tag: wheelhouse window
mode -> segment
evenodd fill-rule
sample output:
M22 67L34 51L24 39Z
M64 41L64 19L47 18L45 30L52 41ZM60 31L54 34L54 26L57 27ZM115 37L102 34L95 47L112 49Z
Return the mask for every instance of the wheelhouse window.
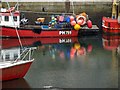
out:
M17 59L18 58L18 54L14 54L14 59Z
M14 21L17 21L17 16L13 16Z
M8 53L5 57L6 60L9 60L10 57Z
M9 16L5 16L5 21L9 21Z

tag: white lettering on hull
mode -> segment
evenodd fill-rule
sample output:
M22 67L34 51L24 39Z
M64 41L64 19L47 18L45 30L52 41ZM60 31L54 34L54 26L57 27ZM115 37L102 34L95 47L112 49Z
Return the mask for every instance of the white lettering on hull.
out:
M72 40L70 39L59 39L59 43L71 43Z
M69 35L73 33L70 31L59 31L59 35Z

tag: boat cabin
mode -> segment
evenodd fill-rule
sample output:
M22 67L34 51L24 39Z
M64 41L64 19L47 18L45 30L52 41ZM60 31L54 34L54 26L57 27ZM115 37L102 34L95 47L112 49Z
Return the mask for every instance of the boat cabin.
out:
M20 27L20 12L18 11L13 12L12 9L6 10L8 9L1 8L0 17L0 26L14 27Z
M2 60L0 62L9 61L15 60L16 58L20 57L20 48L16 48L12 49L5 49L1 50L1 56L0 60Z

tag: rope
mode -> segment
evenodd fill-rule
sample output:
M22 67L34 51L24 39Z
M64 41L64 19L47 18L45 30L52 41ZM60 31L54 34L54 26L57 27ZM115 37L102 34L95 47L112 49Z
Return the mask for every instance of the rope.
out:
M15 28L17 35L21 48L23 48L22 43L20 39L20 37L16 26ZM12 17L12 20L15 27L14 19ZM7 3L9 9L10 7L10 6L8 2ZM12 12L10 11L11 16L13 16Z
M72 5L73 11L73 15L75 15L74 10L74 5L72 0Z

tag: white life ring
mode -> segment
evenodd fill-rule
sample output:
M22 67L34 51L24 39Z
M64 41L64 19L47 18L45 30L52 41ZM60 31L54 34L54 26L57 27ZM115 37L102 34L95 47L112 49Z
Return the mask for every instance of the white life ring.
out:
M79 15L76 19L77 22L81 17L83 19L83 23L80 25L84 25L86 22L86 18L85 17L80 15L80 17Z

